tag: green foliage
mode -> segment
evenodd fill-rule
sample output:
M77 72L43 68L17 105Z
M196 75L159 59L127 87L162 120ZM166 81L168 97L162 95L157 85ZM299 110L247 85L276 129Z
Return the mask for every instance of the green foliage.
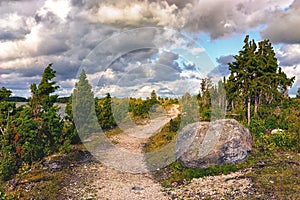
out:
M243 49L235 57L234 55L235 61L229 64L229 68L231 73L227 82L226 87L228 98L228 102L232 110L235 110L234 105L237 104L241 104L240 106L247 109L247 113L246 117L249 125L254 115L251 112L251 105L254 105L254 114L258 114L261 105L269 106L274 105L280 105L287 96L288 87L291 87L296 77L288 78L278 65L274 50L269 40L264 40L258 43L258 47L254 40L249 42L249 36L245 37Z
M188 93L186 93L182 98L181 102L180 100L182 114L181 117L181 128L182 128L189 124L196 122L200 120L200 114L199 110L200 108L197 96L192 96Z
M164 180L162 184L166 187L171 186L171 183L176 182L181 184L184 180L189 181L194 178L198 178L206 176L210 176L224 174L228 174L228 173L237 171L238 169L236 165L228 164L213 166L212 166L208 168L201 168L195 169L191 168L187 168L183 167L179 161L176 161L169 165L168 167L171 172L171 174L169 178L165 180Z
M27 99L23 97L19 97L13 96L15 97L9 97L4 99L4 101L9 102L28 102L28 99Z
M0 89L0 101L2 101L7 98L11 95L12 91L8 90L4 87L3 87L1 88Z
M210 78L206 78L201 81L200 89L201 93L198 94L197 97L198 100L200 117L201 121L210 121L212 120L221 119L225 117L226 105L226 92L224 83L220 80L217 85L213 85L212 80Z
M129 100L129 105L128 110L130 113L132 118L137 121L141 119L150 119L150 117L149 115L151 112L154 113L156 112L157 105L165 105L163 106L172 105L170 104L176 100L167 99L163 100L160 96L158 101L157 96L154 89L153 90L150 95L150 99L148 96L145 101L140 98L132 98L132 96Z
M61 103L68 103L69 102L71 97L58 97L56 102Z
M7 180L17 173L20 167L28 164L30 165L46 156L63 149L61 147L67 148L68 140L67 136L62 134L63 122L57 113L59 108L53 105L58 95L50 95L58 88L52 80L55 76L55 71L52 69L50 64L44 71L40 85L32 84L31 87L32 95L29 103L29 107L24 107L16 108L14 104L9 103L3 104L2 102L0 107L5 111L0 113L8 116L2 118L7 121L2 122L2 133L0 137L0 141L2 158L0 160L0 172L2 180Z
M119 124L123 124L131 121L129 113L128 115L129 105L129 98L117 98L115 97L111 99L111 110L113 114L113 117L116 123Z
M298 88L296 98L298 98L299 100L300 96L300 88Z
M0 200L12 200L14 199L10 197L6 194L4 193L6 192L0 191Z
M77 131L81 138L86 138L91 134L97 132L99 132L98 129L99 126L98 123L95 110L95 103L94 96L91 85L89 83L87 79L87 77L84 70L80 73L79 80L75 85L75 87L72 96L72 114L69 113L73 119L76 126ZM71 111L66 111L69 112Z
M70 144L80 144L81 142L81 140L79 136L74 122L73 117L72 105L73 95L71 95L68 99L67 104L66 102L65 113L67 114L64 119L64 126L62 132L63 136L64 134L66 138L70 138L69 139Z
M284 131L279 131L277 132L272 134L270 133L267 134L262 132L258 134L255 136L254 141L254 146L260 151L264 153L268 153L268 154L272 153L276 150L282 149L289 150L294 150L296 147L297 140L296 138L292 136L293 135Z
M107 93L105 97L97 102L96 103L96 110L98 121L102 129L102 130L106 131L111 129L115 127L117 125L114 119L114 117L112 111L112 102L111 97L109 93Z
M149 138L149 142L145 145L144 150L146 152L153 152L158 150L165 146L175 139L180 128L181 122L181 117L179 114L179 116L175 118L170 120L170 122L165 125L160 131L153 136Z

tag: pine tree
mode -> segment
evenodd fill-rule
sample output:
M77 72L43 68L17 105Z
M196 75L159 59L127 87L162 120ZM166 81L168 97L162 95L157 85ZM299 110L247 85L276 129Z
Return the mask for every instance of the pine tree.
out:
M87 138L91 134L97 132L99 126L97 120L95 109L95 105L94 94L92 90L92 86L88 82L86 74L84 70L83 69L79 77L79 81L75 84L75 86L72 97L72 107L73 119L76 126L77 131L79 135L82 139Z
M62 146L65 147L68 145L68 139L62 135L63 122L57 113L59 107L53 106L58 95L51 95L58 88L52 80L55 76L55 72L51 67L51 63L44 71L40 85L32 84L31 87L32 95L29 103L29 107L23 107L15 109L16 111L9 119L7 123L7 128L3 135L1 135L1 153L3 156L0 163L0 172L4 180L6 180L16 173L21 166L25 164L31 164L41 159L45 156L49 155L60 150ZM9 173L5 174L9 169Z
M103 101L98 101L98 115L97 113L99 123L101 127L104 131L106 131L113 128L117 125L114 119L112 111L112 102L111 97L109 93L107 93L105 97L101 100Z
M288 87L290 87L294 81L294 77L288 79L284 72L278 66L277 60L271 43L267 40L262 41L258 43L258 49L254 39L249 43L249 36L245 37L243 49L235 57L234 55L235 61L229 64L229 68L231 73L226 84L226 88L228 97L228 101L232 104L231 109L234 109L234 102L241 99L244 107L247 107L247 120L249 125L251 121L251 105L254 105L254 113L257 114L259 109L259 105L264 104L271 105L269 104L280 103L283 98L287 95Z
M3 88L0 88L0 102L4 100L4 99L9 97L11 95L12 91L5 88L5 87L1 87Z

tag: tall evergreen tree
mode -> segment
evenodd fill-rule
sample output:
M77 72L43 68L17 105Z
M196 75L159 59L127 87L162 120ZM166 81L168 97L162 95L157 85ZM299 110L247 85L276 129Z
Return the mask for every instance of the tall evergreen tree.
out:
M96 116L94 94L92 90L92 86L89 83L86 74L84 70L83 69L79 77L79 81L75 84L75 87L72 96L72 107L73 119L75 123L77 131L81 138L83 139L87 137L91 134L97 132L98 124Z
M226 88L229 101L233 110L234 101L241 99L243 103L247 108L247 120L249 125L251 121L251 105L254 105L254 113L257 114L260 104L268 104L277 103L287 95L288 88L292 85L295 77L287 78L286 74L279 68L272 45L267 39L258 43L258 50L254 39L250 43L248 34L245 39L243 48L238 55L234 56L235 61L229 64L229 68L231 73L226 84Z
M98 115L97 113L99 123L101 127L104 131L114 128L117 125L114 119L112 111L112 102L111 97L109 93L107 93L105 97L101 100L103 101L98 101L98 110L97 108L98 113Z

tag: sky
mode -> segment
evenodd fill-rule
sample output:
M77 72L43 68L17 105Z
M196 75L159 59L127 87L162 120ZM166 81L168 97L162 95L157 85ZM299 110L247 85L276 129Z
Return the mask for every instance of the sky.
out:
M53 68L57 71L55 80L60 87L57 93L61 96L68 96L72 92L79 73L85 69L96 96L102 96L108 91L114 96L147 96L154 89L162 96L175 96L186 92L195 93L199 90L201 78L210 77L216 81L229 73L227 63L233 61L233 57L242 47L245 36L249 34L251 39L258 41L268 38L272 43L278 59L278 64L289 77L295 76L296 80L290 91L291 96L295 95L300 84L300 0L184 0L167 0L163 1L153 0L0 0L0 85L12 90L14 96L30 96L30 83L39 83L43 70L49 63L53 63Z

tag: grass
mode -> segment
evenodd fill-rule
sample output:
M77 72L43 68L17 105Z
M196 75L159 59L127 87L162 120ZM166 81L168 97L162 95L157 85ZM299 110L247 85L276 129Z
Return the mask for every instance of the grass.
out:
M173 118L172 123L168 122L160 131L153 136L149 138L149 141L145 146L143 150L145 151L143 152L153 152L158 150L162 148L173 141L176 138L180 123L180 117L178 117L174 119Z
M181 184L194 178L198 178L206 176L210 176L224 174L228 174L228 173L237 171L238 169L235 165L227 164L217 166L213 166L208 168L200 168L196 169L188 168L183 167L179 161L176 161L171 164L166 168L161 170L154 175L157 177L162 176L162 174L167 174L165 173L169 174L163 178L165 179L161 179L160 181L164 187L171 187L173 182L175 182L180 185Z
M267 165L263 167L254 166L252 172L246 175L253 180L254 187L258 190L263 200L264 199L300 199L300 154L293 152L282 151L280 152L275 152L268 156L257 157L256 160L260 159L262 161Z
M253 186L257 192L259 199L300 199L300 154L292 151L278 151L270 153L262 153L255 150L249 158L243 163L234 165L230 164L226 164L217 166L212 166L205 169L199 169L185 168L177 161L171 164L167 167L159 171L155 172L155 176L159 182L161 182L164 187L172 187L172 183L176 182L176 185L188 182L192 179L195 178L225 174L225 175L229 173L244 169L251 168L251 173L245 174L245 178L249 178L253 181ZM258 165L258 162L264 162L265 166Z
M123 130L118 127L116 128L115 128L105 132L105 134L107 137L111 137L119 134L123 132Z

